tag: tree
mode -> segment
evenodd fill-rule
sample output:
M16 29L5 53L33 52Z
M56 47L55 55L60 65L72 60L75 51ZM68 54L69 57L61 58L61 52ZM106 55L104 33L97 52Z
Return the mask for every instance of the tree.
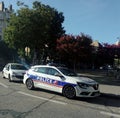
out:
M101 58L103 59L98 62L102 62L99 64L101 66L107 64L114 65L114 60L117 59L118 60L117 64L119 64L120 54L120 45L111 44L105 43L102 45L103 46L99 48L98 53L98 57L99 55L98 59L99 61L99 56L101 60Z
M8 27L5 30L4 34L4 38L5 42L9 44L10 47L13 47L18 50L16 51L23 52L24 52L25 46L30 47L32 55L34 53L36 53L37 56L40 60L40 57L42 57L43 50L45 49L45 45L47 44L49 49L49 53L47 53L51 56L52 55L51 52L54 52L56 44L56 39L58 38L65 33L64 28L63 30L62 24L64 20L64 16L63 16L62 12L59 12L55 9L50 7L50 6L42 4L41 3L36 1L36 2L33 3L33 7L34 8L30 9L27 7L23 7L15 13L12 14L10 19ZM24 56L24 53L21 53L22 56Z
M64 61L69 63L69 65L72 64L71 66L74 67L75 70L76 65L78 65L81 61L81 63L84 62L82 63L89 61L90 61L90 57L92 53L93 49L91 45L92 41L91 37L87 35L84 35L82 32L81 35L75 36L71 35L67 35L63 36L57 40L57 49L59 53L61 60L66 60Z
M0 56L1 54L0 59L1 60L0 65L2 62L3 65L9 61L10 62L14 62L14 61L17 56L17 54L15 50L10 48L8 48L8 47L5 43L4 41L0 41ZM2 61L3 59L3 63Z

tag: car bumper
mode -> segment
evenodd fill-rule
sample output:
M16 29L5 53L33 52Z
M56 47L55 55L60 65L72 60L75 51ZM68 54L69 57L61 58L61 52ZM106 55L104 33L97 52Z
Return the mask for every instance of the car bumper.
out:
M100 96L100 92L99 88L96 90L92 88L86 89L82 89L78 86L74 89L76 89L76 96L79 97L96 97Z
M23 81L23 76L17 75L13 75L12 78L12 80L16 80Z

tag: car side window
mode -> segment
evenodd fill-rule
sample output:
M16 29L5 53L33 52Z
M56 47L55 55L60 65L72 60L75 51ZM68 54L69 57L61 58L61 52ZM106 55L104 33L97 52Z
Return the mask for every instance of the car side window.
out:
M6 67L6 71L7 69L9 72L10 65L7 65Z
M35 72L42 73L46 73L46 68L44 67L38 67L34 69Z
M55 75L60 73L56 70L52 68L49 68L47 72L49 75Z

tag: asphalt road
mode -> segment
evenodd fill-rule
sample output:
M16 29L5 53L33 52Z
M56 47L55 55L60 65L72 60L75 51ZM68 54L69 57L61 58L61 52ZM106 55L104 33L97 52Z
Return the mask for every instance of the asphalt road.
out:
M7 79L3 79L0 72L0 118L120 118L120 101L119 99L107 98L102 96L95 98L77 98L73 100L68 99L61 95L56 93L39 89L33 90L28 90L25 85L20 82L14 82L10 83Z

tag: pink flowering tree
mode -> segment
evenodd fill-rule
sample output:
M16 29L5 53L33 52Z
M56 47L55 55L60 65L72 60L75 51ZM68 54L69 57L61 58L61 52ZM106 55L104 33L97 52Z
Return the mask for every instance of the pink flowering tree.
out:
M58 39L57 42L57 51L59 55L59 57L62 61L63 60L69 64L71 64L72 67L74 67L74 70L77 64L78 66L79 62L89 61L87 60L90 59L91 54L93 50L92 46L91 45L92 41L91 37L90 37L87 35L81 34L76 36L72 35L65 35Z

